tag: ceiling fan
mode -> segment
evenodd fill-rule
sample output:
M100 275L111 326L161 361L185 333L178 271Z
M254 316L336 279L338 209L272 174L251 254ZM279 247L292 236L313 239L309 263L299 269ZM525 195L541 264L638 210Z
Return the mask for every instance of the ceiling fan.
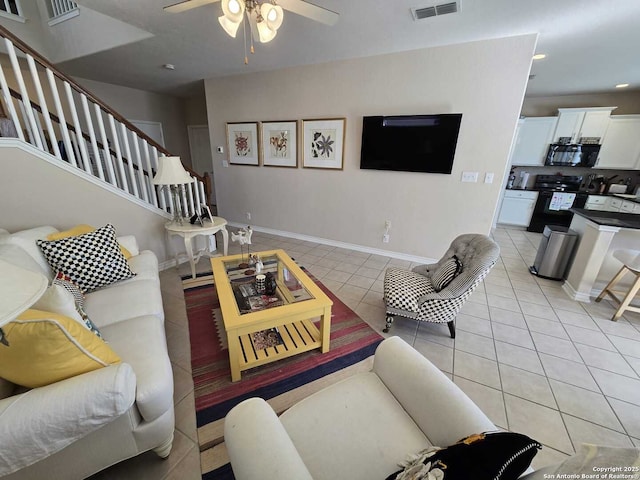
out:
M339 18L339 14L330 10L323 8L302 0L278 0L277 5L288 11L321 23L331 26L336 24ZM209 4L215 3L221 0L186 0L164 7L164 10L171 13L178 13ZM256 5L267 4L276 4L275 0L267 0L263 2L255 1L248 1L243 3Z

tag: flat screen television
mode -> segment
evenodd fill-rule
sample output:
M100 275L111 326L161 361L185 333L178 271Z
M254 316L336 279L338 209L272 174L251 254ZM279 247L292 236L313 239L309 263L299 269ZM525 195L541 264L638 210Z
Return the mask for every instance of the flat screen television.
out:
M363 118L363 125L360 169L369 169L450 174L452 170L462 114L440 114L436 115L378 116L368 116Z

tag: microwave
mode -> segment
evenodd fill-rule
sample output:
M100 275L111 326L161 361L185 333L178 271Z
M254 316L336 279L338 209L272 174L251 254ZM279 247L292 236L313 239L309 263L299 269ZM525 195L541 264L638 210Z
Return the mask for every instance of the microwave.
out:
M596 164L601 146L598 144L550 144L545 161L545 165L552 166L565 166L588 167L592 167Z

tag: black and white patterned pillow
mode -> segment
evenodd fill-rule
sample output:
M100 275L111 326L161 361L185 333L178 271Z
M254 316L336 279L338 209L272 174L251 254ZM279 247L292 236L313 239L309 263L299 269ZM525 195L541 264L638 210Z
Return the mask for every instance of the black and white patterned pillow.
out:
M100 338L102 338L101 332L85 312L85 297L80 287L68 276L61 272L58 272L52 283L56 285L60 285L73 295L76 310L82 319L86 327Z
M436 292L439 292L451 283L456 276L462 271L462 265L456 255L447 260L432 274L431 281L433 287Z
M88 292L134 276L125 257L121 252L117 243L114 225L109 224L92 232L76 236L53 241L40 240L36 242L54 271L62 272L79 285L83 292Z

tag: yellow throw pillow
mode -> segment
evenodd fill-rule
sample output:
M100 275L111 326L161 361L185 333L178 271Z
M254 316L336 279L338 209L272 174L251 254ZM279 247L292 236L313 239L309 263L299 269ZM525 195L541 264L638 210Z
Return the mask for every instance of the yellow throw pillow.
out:
M31 388L47 385L109 365L120 362L120 358L105 342L75 320L64 316L39 310L29 309L16 319L3 327L9 346L0 345L0 376L16 384Z
M68 230L60 232L50 234L46 237L48 241L53 241L84 234L93 232L97 229L89 225L84 224L80 224ZM119 245L120 250L126 259L132 258L132 254L126 248L121 245Z

